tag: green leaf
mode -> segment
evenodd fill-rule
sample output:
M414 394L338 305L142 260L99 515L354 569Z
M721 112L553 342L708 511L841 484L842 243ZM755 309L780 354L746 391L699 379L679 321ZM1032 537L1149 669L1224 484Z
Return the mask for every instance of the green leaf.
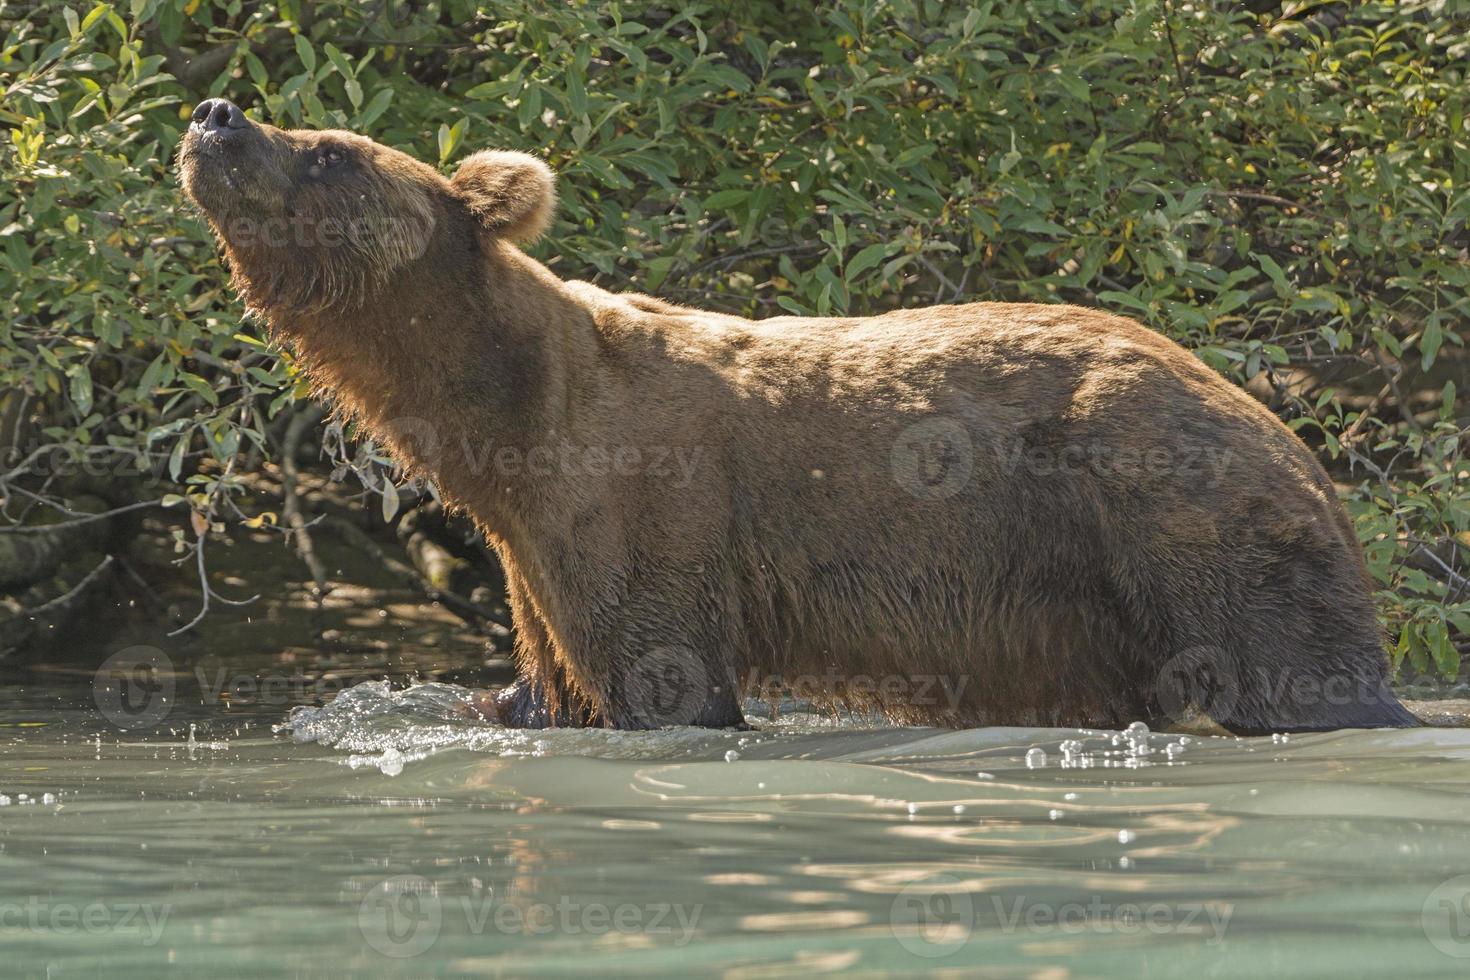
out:
M1421 352L1421 366L1424 371L1428 371L1432 366L1442 345L1444 337L1442 328L1437 317L1432 317L1427 320L1418 345Z
M346 56L335 46L328 42L323 45L323 50L334 69L345 79L355 79L355 74Z
M297 33L294 37L294 46L298 59L307 72L314 72L316 65L316 57L309 41L304 35Z
M1272 257L1263 253L1251 252L1251 256L1272 281L1276 288L1277 295L1283 298L1293 296L1296 291L1287 278L1284 271Z
M443 124L439 127L437 139L441 166L446 164L454 153L460 142L468 120L467 117L459 120L452 126Z
M175 443L168 460L168 471L171 479L176 482L180 479L183 462L191 437L192 433L184 433Z
M733 188L716 192L705 198L702 204L703 209L707 211L728 209L735 205L744 203L750 197L750 191L743 189Z
M868 269L877 265L883 261L894 246L888 243L875 243L860 250L847 265L845 269L845 280L850 283L856 280L857 276Z
M375 93L361 113L360 118L360 124L364 127L368 127L384 113L392 102L394 97L394 90L390 88L383 88Z
M93 403L93 384L90 372L86 364L77 366L71 373L69 390L70 398L77 410L79 415L86 416L91 410Z

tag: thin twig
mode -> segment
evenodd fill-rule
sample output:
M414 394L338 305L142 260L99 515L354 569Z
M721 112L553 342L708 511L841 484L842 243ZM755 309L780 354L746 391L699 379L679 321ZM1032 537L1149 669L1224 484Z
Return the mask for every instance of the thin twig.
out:
M1375 414L1382 403L1393 390L1391 385L1385 384L1343 434L1339 443L1355 443L1359 437L1359 432Z
M1398 371L1393 370L1385 360L1380 350L1375 346L1372 351L1374 358L1385 373L1388 385L1392 388L1396 401L1400 416L1409 427L1419 433L1423 433L1423 427L1414 416L1409 403L1398 385L1398 379L1403 369L1401 365Z
M195 548L197 569L202 591L201 607L195 617L183 626L166 634L171 637L189 631L205 618L209 610L211 599L215 599L227 605L242 606L255 602L260 598L260 593L244 600L231 600L214 592L208 581L204 555L206 537L208 533L207 529L197 537Z
M1164 0L1163 9L1163 20L1166 37L1172 56L1177 78L1181 87L1187 91L1189 87L1184 75L1182 63L1176 43L1171 21L1172 5L1168 0Z
M1225 190L1209 190L1204 193L1206 197L1241 199L1273 204L1285 208L1290 208L1322 220L1332 221L1331 217L1298 202L1276 195L1256 191L1227 189Z
M183 626L167 634L171 637L189 631L201 621L209 611L211 598L232 606L245 606L260 599L260 593L243 600L232 600L216 593L209 584L204 555L207 537L210 532L209 519L214 513L215 500L225 486L239 457L235 455L230 458L214 487L206 503L203 529L196 530L195 557L202 596L201 607L196 616Z
M0 527L0 534L46 534L61 529L108 519L114 516L133 511L164 506L162 499L137 502L94 514L75 511L31 492L17 487L15 491L53 507L69 515L80 515L74 519L50 524L10 526Z
M291 420L283 441L281 464L283 488L283 510L288 528L287 533L300 557L312 576L315 586L315 605L320 612L324 598L330 590L325 567L318 555L309 529L311 525L304 516L301 497L298 492L299 477L296 456L306 430L316 424L324 413L320 407L313 405L299 411Z
M431 601L438 601L462 618L481 621L492 627L508 630L512 627L509 619L467 598L433 585L415 568L390 556L362 530L343 518L330 515L323 526L335 531L354 547L369 554L384 567L424 593Z
M92 584L91 583L114 563L114 557L109 554L73 587L64 593L32 609L27 610L21 615L29 617L35 617L43 615L54 609L62 608Z
M1458 588L1470 587L1470 580L1456 571L1442 559L1429 547L1422 542L1417 545L1416 551L1412 554L1421 554L1433 561Z

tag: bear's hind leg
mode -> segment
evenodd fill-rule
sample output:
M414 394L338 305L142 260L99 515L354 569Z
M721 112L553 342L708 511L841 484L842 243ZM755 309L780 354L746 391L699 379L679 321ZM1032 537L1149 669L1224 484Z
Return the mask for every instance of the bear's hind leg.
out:
M1209 588L1194 588L1186 595L1176 591L1160 607L1170 627L1155 691L1162 713L1177 717L1183 707L1193 706L1230 731L1243 735L1336 730L1346 728L1414 727L1421 723L1399 703L1389 684L1389 667L1367 585L1353 559L1336 548L1317 548L1299 539L1289 547L1268 547L1238 556L1231 575L1217 577Z

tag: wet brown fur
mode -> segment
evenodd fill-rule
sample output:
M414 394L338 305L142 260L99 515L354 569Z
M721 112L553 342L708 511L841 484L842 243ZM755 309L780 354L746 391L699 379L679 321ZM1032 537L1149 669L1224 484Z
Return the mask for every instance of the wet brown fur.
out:
M593 720L631 729L670 723L738 724L750 679L825 677L829 695L901 720L943 724L1112 725L1159 716L1159 672L1193 650L1224 651L1234 692L1218 720L1240 732L1414 723L1383 689L1386 664L1360 548L1328 479L1310 452L1272 414L1169 340L1125 318L1070 306L976 304L905 310L870 318L777 318L756 322L561 280L515 246L545 228L553 207L550 170L521 153L476 154L448 181L427 165L357 135L261 129L225 153L191 132L180 157L185 186L215 224L241 294L295 350L319 388L479 523L506 568L524 682L500 707L511 724ZM408 243L240 245L231 222L281 211L399 221ZM640 452L635 473L499 466L494 453L563 445ZM1172 460L1167 466L1054 472L1039 463L1091 445ZM1299 680L1348 679L1373 691L1344 707L1291 692ZM324 179L301 162L328 144L351 151L350 167ZM695 461L687 479L649 464L657 455ZM860 691L857 676L900 679L901 691ZM915 692L923 678L938 678L926 702ZM1186 470L1177 461L1203 451L1208 461Z

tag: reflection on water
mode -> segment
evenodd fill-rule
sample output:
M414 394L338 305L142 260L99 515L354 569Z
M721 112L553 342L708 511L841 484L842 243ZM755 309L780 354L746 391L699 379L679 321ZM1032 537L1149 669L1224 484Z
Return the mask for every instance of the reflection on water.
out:
M373 681L355 686L324 708L275 706L126 733L100 722L87 690L65 705L11 688L0 706L4 767L0 792L0 931L10 964L21 976L409 976L609 974L771 976L841 972L1017 977L1369 975L1386 963L1407 976L1462 976L1470 962L1470 735L1460 730L1325 734L1270 740L1122 731L880 729L787 713L748 732L503 731L465 721L462 689L434 683L395 693Z

